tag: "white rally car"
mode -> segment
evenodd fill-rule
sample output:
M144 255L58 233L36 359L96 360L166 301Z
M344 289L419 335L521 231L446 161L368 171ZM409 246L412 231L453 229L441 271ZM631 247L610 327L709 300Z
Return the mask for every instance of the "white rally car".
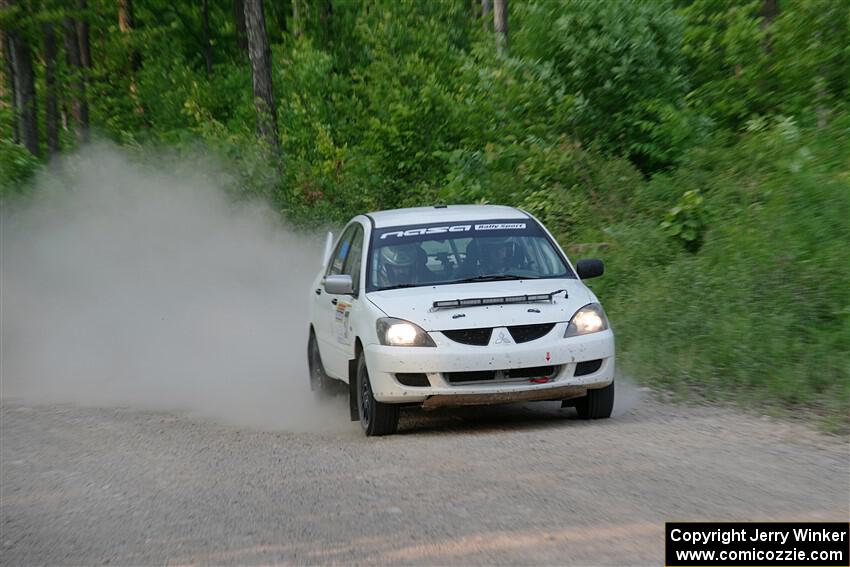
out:
M402 404L427 408L537 400L562 400L564 406L573 405L582 419L609 418L614 402L614 337L598 299L580 280L601 275L604 268L599 260L581 260L574 267L548 231L528 213L511 207L483 205L438 206L376 212L352 218L335 243L329 234L323 266L311 290L311 319L308 349L311 388L315 391L327 391L333 379L348 383L351 419L359 421L368 436L395 433Z

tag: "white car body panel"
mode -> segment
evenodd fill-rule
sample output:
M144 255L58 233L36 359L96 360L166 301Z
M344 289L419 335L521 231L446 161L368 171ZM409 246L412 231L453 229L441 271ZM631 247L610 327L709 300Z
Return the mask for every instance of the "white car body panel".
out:
M389 316L401 318L415 323L427 331L533 324L537 323L568 322L576 310L596 300L586 287L577 279L546 279L542 280L525 280L432 286L372 292L367 298ZM552 303L529 303L444 309L432 309L433 302L445 300L542 294L552 293L564 289L568 297L561 293L555 296Z
M606 387L614 378L614 335L610 329L587 335L564 338L568 322L577 310L590 303L598 303L597 297L577 278L558 278L434 285L366 292L367 258L373 229L432 223L482 222L494 219L535 219L526 213L509 207L482 205L463 205L444 208L424 207L381 212L355 217L338 236L328 255L332 257L343 234L353 225L359 224L364 231L358 295L329 295L322 287L322 281L333 258L324 258L326 265L316 277L311 292L311 324L316 336L323 365L328 376L349 383L349 370L356 354L358 340L365 356L375 400L387 403L421 403L433 396L451 400L445 396L500 395L499 401L509 401L514 394L520 399L533 390L544 397L546 389L560 392L565 387L575 387L580 396L586 389ZM405 347L380 345L375 322L382 317L392 317L413 322L427 331L437 347ZM490 370L506 370L545 366L558 366L558 372L546 383L518 380L451 383L445 379L445 373ZM434 309L434 301L553 293L561 290L550 302ZM441 331L493 327L489 346L467 345L450 340ZM544 337L518 344L513 341L506 326L554 323L554 328ZM430 387L403 386L394 376L398 373L425 373ZM577 363L602 359L597 371L581 376L573 376ZM567 257L544 227L554 246Z

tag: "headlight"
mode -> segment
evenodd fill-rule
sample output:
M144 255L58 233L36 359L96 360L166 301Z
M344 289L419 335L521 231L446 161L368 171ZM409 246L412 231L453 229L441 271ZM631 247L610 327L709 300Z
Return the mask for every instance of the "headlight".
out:
M436 345L428 334L418 326L410 322L394 318L382 318L377 320L376 327L378 337L381 344L387 346L412 346L435 347Z
M564 337L578 336L601 331L609 328L608 321L603 309L598 303L591 303L581 308L575 313L570 321L566 331Z

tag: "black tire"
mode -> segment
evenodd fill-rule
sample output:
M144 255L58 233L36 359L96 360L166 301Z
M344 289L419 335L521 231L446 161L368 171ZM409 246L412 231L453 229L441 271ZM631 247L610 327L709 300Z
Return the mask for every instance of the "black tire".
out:
M613 409L614 401L614 381L604 388L589 390L586 396L575 400L575 408L580 419L604 419L610 417Z
M399 406L395 404L387 404L379 402L374 398L365 361L365 356L361 355L358 360L357 369L357 404L361 426L367 436L376 436L391 435L397 432L399 418Z
M319 398L327 398L332 394L331 390L332 386L331 378L325 372L314 331L311 329L308 342L308 364L310 384L311 391Z

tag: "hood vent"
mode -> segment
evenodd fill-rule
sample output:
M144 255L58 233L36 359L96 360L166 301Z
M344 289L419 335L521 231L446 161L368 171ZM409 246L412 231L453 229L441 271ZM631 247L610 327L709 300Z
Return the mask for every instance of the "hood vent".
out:
M431 310L477 306L488 306L526 303L547 302L551 303L555 295L563 293L566 299L568 294L566 289L561 289L549 293L496 297L474 298L434 301Z

